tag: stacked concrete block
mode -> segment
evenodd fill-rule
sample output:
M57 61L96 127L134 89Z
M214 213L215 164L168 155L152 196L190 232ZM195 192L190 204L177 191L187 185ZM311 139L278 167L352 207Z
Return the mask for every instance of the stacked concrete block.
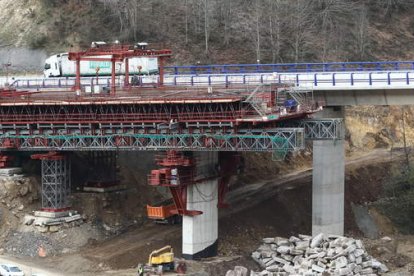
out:
M252 253L252 257L264 270L260 272L251 272L250 276L269 276L302 275L313 276L322 275L326 276L331 275L380 275L388 271L387 267L372 257L367 253L361 240L335 235L329 235L319 234L313 237L305 235L293 236L288 239L279 237L271 238L264 238L263 243L257 250Z
M242 266L234 266L236 267L232 270L227 271L226 276L248 276L248 269Z

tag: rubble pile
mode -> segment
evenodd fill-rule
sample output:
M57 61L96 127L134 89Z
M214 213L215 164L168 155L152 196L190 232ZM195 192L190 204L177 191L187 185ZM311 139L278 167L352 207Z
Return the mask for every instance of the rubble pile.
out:
M387 267L372 257L367 253L361 240L334 235L326 235L320 234L313 237L305 235L293 236L288 239L279 237L271 238L264 238L263 243L257 250L252 253L252 257L264 270L261 272L251 272L251 276L303 275L380 275L388 271Z

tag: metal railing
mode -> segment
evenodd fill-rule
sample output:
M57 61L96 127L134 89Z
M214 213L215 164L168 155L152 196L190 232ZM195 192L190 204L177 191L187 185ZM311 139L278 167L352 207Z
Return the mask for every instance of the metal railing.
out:
M225 86L230 87L236 85L251 85L281 83L289 83L301 89L306 89L321 90L333 88L349 89L368 88L374 88L380 86L385 89L391 89L395 86L414 87L414 71L378 71L374 72L339 72L291 73L269 74L264 73L256 74L196 75L169 75L164 77L164 86L190 86L194 87L209 86ZM34 89L65 88L72 88L74 85L74 79L68 78L54 78L52 79L19 79L14 81L12 85L18 89ZM159 76L139 76L139 84L135 87L151 87L156 86L159 82ZM93 78L83 78L81 81L82 86L88 86L92 87L97 84L101 86L110 86L110 78L99 78L98 82ZM123 86L123 77L116 79L116 86Z
M212 65L195 65L173 66L166 66L165 69L166 73L177 75L190 74L194 75L201 74L219 74L242 73L255 73L278 72L333 72L356 71L367 71L414 70L414 61L383 61L381 62L340 62L318 63L291 63L269 64L234 64Z

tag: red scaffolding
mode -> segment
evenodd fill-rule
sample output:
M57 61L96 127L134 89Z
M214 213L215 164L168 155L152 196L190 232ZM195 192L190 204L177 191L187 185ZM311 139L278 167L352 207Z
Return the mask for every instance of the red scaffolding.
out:
M202 212L197 210L187 210L187 187L199 183L204 179L200 179L196 180L196 161L193 157L185 156L182 152L178 152L174 150L170 150L165 153L165 155L156 157L156 163L163 167L156 170L152 170L150 175L148 177L148 183L152 186L156 186L169 187L174 203L176 209L170 212L177 213L180 215L193 216L202 214ZM240 154L232 153L220 152L219 156L218 195L218 208L225 208L229 206L224 200L227 192L231 176L236 174L241 162Z
M159 66L159 85L163 86L164 67L164 59L171 57L172 51L168 49L157 50L137 49L132 45L116 44L105 44L90 48L84 51L76 52L69 52L69 60L76 62L76 72L75 91L81 91L80 68L80 61L110 61L112 65L111 70L111 95L114 96L116 91L115 80L115 62L125 62L125 83L127 87L129 84L129 58L136 57L157 57Z

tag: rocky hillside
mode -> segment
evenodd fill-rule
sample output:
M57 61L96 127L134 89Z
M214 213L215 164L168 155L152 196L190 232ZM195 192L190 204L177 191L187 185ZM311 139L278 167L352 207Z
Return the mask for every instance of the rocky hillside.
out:
M254 2L242 0L172 0L168 1L154 0L143 1L127 0L37 0L1 0L0 9L4 11L0 16L0 47L15 46L60 51L86 46L93 40L103 40L112 41L116 39L126 42L147 41L173 49L175 53L174 63L194 63L198 61L209 63L255 62L260 59L262 63L281 62L360 60L378 60L413 59L414 53L410 46L414 40L412 29L414 21L411 15L414 8L412 1L390 0L379 1L371 0L258 0Z

